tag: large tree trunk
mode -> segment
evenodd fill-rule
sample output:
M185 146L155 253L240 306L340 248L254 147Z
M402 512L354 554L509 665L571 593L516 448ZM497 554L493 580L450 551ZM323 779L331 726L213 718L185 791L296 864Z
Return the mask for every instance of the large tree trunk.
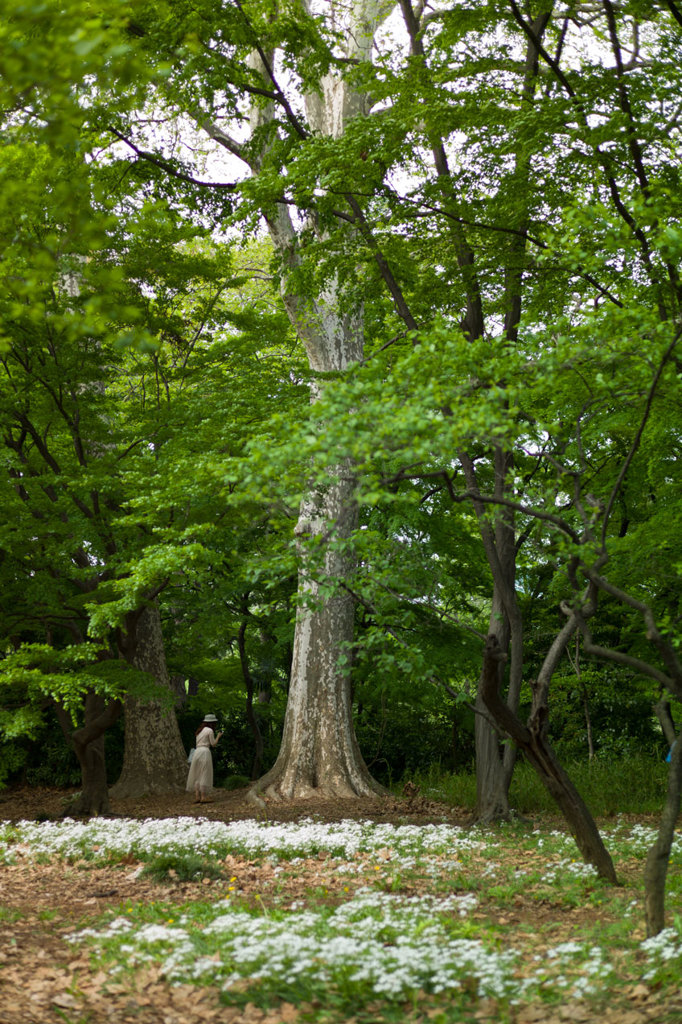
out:
M125 702L125 738L124 759L121 775L109 794L116 799L129 799L147 795L181 791L185 785L187 773L186 756L172 703L144 700L129 696ZM126 659L137 668L152 675L160 687L172 692L168 674L158 605L154 603L143 609L130 626L124 652Z
M282 743L275 765L256 785L255 790L278 799L332 799L372 796L385 791L369 774L356 741L352 717L351 684L348 663L354 636L354 601L343 585L353 569L346 545L357 525L357 510L354 499L354 481L349 464L330 469L328 484L311 486L311 493L302 501L296 532L299 539L299 605L296 619L292 667ZM312 368L325 371L342 369L362 355L362 308L344 308L343 295L331 288L315 302L314 317L304 313L297 301L285 292L285 302L292 321L302 334ZM318 561L321 542L323 550L323 565Z
M318 493L315 508L310 501L303 504L297 528L301 541L302 567L291 679L281 748L275 765L258 783L257 790L269 797L291 799L372 797L384 790L372 779L360 753L353 727L350 677L348 664L339 664L341 654L348 658L354 635L354 610L352 597L345 591L337 589L332 597L323 597L321 591L326 579L336 586L349 570L347 555L337 550L336 543L348 537L355 524L355 508L352 497L353 480L345 476ZM326 543L323 572L316 566L309 566L304 541L323 536Z
M370 796L383 790L368 774L354 734L349 670L338 659L349 656L353 638L354 611L352 599L342 586L351 567L347 557L334 549L337 542L348 540L356 524L353 481L348 466L332 468L328 486L314 485L301 507L297 531L300 541L299 607L296 622L292 671L282 745L275 765L253 789L275 798L298 799ZM337 372L362 359L364 342L364 307L360 291L347 288L331 269L315 295L303 292L298 271L305 238L283 203L265 214L270 234L282 262L282 297L290 321L305 348L311 369L321 373ZM332 72L321 80L321 91L305 95L306 117L314 132L337 139L343 135L350 120L368 110L367 96L346 78ZM350 6L332 4L331 17L340 19L347 59L356 63L370 59L375 30L391 9L377 0L359 0ZM250 124L255 132L276 116L273 103L253 107ZM259 71L266 87L271 88L272 61L261 50L252 56L252 66ZM324 548L324 566L313 565L305 551L307 538L320 541ZM324 240L314 215L306 225L306 231ZM256 174L268 148L251 165ZM347 198L355 214L361 213L356 201ZM319 385L313 385L311 398L315 399Z

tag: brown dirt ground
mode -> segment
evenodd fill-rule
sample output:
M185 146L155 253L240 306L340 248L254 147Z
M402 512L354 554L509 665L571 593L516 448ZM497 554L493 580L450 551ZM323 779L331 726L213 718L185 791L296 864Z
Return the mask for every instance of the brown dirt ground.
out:
M275 879L271 864L229 857L225 879L161 884L134 875L135 861L111 868L93 867L88 863L34 865L26 860L0 868L0 1024L191 1024L296 1024L304 1011L309 1021L319 1016L315 1006L296 1007L287 1003L267 1012L250 1003L241 1007L222 1005L218 989L168 985L155 969L138 970L133 981L117 984L92 965L87 954L65 940L69 933L86 926L106 909L130 902L186 902L193 899L224 898L228 878L236 876L241 894L267 900L269 886L277 884L281 893L282 879ZM268 805L267 819L288 821L311 815L330 821L348 818L417 823L446 820L459 825L471 824L469 812L430 803L416 794L412 798ZM516 1015L517 1024L658 1024L663 1021L682 1021L682 994L676 1006L661 1000L641 984L627 992L627 1002L594 1015L590 1007L576 1002L552 1012L543 1007L526 1006ZM242 790L215 791L213 803L196 806L187 794L112 802L112 814L139 818L190 815L228 821L258 817ZM495 915L500 926L556 924L556 940L571 936L586 915L594 922L594 908L560 908L520 897L506 910L481 907L481 919ZM331 900L347 898L344 892L368 882L362 875L337 877L324 854L298 865L296 876L286 880L286 898L305 898L313 888L323 889ZM0 794L0 820L59 818L71 793L54 789L22 789ZM437 1023L439 1008L427 999L416 1009L406 1007L404 1020L410 1024ZM470 1023L498 1021L494 1003L480 1003L471 1008ZM379 1004L374 1017L371 1009L346 1024L371 1024L382 1020Z
M411 799L386 798L330 801L316 800L305 803L276 803L268 801L267 810L259 815L272 821L293 821L309 815L315 815L326 821L335 821L345 818L391 822L405 819L413 823L424 823L443 819L458 824L471 824L470 811L432 803L416 792ZM111 815L138 818L166 818L180 815L202 817L228 821L259 817L257 809L246 800L247 788L230 791L217 789L212 792L212 802L199 805L194 803L193 795L184 792L126 800L111 800ZM60 818L76 791L37 787L33 789L23 788L0 793L0 820Z

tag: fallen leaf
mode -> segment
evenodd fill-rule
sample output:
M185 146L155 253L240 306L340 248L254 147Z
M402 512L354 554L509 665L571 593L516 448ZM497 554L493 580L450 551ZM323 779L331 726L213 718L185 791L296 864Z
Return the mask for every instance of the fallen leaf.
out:
M559 1015L562 1021L572 1021L581 1022L588 1021L593 1017L591 1012L584 1004L570 1004L560 1008Z
M265 1015L262 1009L261 1009L251 1002L247 1002L242 1014L242 1018L245 1022L262 1021Z

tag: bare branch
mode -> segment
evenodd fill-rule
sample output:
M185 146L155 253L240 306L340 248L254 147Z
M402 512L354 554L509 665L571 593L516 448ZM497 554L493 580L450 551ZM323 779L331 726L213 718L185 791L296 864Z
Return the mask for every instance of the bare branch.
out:
M109 126L109 131L117 138L124 143L140 158L157 166L173 177L191 184L202 187L234 191L240 187L238 182L226 183L203 181L177 170L171 162L148 151L143 150L112 126Z
M238 142L222 129L214 123L206 119L202 119L198 123L201 128L207 133L210 138L217 142L224 148L244 162L248 164L249 162L244 153L242 144Z
M585 652L601 659L611 661L629 668L634 671L653 679L665 686L673 692L682 695L682 688L676 685L670 677L649 663L620 651L595 644L585 636Z

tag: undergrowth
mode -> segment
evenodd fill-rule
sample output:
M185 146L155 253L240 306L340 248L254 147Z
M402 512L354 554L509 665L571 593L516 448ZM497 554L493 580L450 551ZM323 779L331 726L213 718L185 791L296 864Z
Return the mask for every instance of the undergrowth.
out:
M662 760L639 754L623 759L605 758L567 763L563 766L595 817L611 817L617 814L655 814L661 811L666 792L668 767ZM476 780L474 772L450 773L433 764L427 771L415 772L410 778L427 798L474 810L476 803ZM521 814L540 813L557 813L556 805L530 765L520 760L515 769L510 791L510 806Z

